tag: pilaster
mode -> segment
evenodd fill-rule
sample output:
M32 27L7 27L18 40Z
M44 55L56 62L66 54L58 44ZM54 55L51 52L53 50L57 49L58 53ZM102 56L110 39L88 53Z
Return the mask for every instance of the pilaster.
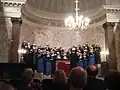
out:
M117 70L120 71L120 22L115 24L118 26L116 26L115 35L116 48L116 52L117 64Z
M115 23L111 22L108 22L104 24L103 27L105 31L105 46L106 50L110 51L109 52L109 54L110 55L106 56L106 61L108 62L110 70L117 70L117 65L116 52L115 38L114 27L115 27Z
M9 53L9 62L16 63L18 62L18 51L19 45L20 31L20 26L22 22L21 23L21 18L11 18L12 26L12 36L11 45Z

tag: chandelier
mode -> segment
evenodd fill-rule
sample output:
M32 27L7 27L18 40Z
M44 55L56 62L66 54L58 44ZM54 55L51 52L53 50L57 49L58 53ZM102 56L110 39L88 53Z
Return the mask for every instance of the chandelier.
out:
M68 27L72 29L73 30L78 30L76 31L87 29L89 25L90 21L91 20L87 17L82 16L84 15L79 15L79 10L78 5L79 1L77 0L75 0L75 11L76 13L75 18L72 16L68 16L65 20L64 22L66 27Z

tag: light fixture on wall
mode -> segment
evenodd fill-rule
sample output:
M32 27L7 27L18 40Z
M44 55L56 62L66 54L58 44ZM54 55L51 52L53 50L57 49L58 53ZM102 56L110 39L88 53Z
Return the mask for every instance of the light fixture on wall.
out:
M20 49L19 48L18 53L23 54L27 53L28 52L24 49Z
M73 16L69 16L64 20L65 26L71 28L73 30L78 30L76 31L87 29L89 25L90 21L90 18L86 17L82 16L84 15L79 15L79 10L78 5L79 1L77 0L75 0L75 7L76 5L75 10L76 14L75 15L75 19Z

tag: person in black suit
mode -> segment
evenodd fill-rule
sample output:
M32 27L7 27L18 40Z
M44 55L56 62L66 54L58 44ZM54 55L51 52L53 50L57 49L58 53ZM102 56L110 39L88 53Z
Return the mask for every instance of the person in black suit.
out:
M71 68L72 69L75 67L77 67L77 64L79 60L79 58L77 54L77 51L75 47L72 47L71 50L70 58Z
M23 77L20 81L18 87L17 85L17 90L33 90L33 88L31 86L32 81L34 77L34 71L33 73L32 69L26 69L23 73Z
M98 44L97 46L96 44L95 50L94 54L95 52L95 64L100 64L101 63L101 59L100 54L101 49Z
M93 65L89 65L91 66L88 66L87 71L88 76L87 81L87 83L84 89L85 90L104 90L103 81L104 80L97 79L96 76L98 74L98 70L97 66Z
M112 90L120 90L120 72L114 71L109 71L109 72L105 77L104 81L105 87L105 89Z

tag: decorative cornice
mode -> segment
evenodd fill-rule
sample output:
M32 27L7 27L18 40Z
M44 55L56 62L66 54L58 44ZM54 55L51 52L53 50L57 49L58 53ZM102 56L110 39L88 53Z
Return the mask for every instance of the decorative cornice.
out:
M105 8L106 12L113 13L120 13L120 6L115 5L117 6L108 5L104 5L104 10Z
M22 13L23 18L27 19L27 20L35 23L38 24L50 26L63 27L64 27L64 21L62 20L54 20L41 17L37 17L33 16L30 15L30 18L28 14L28 16L27 16L23 14Z
M106 9L106 12L113 13L120 13L120 9Z
M120 5L104 5L104 10L105 8L106 14L107 22L119 22L120 20Z
M59 20L64 20L67 16L76 14L74 12L70 13L69 12L67 13L59 13L49 12L37 9L31 6L27 3L25 3L24 7L22 8L23 14L25 12L26 13L30 13L35 16L37 17L41 17L50 19ZM80 14L84 14L82 15L89 17L90 19L94 19L98 18L102 16L106 13L103 7L99 7L101 8L97 8L87 11L86 11Z
M12 17L11 20L12 23L18 23L22 24L22 19L20 18L16 18Z
M40 24L30 20L30 19L27 18L23 16L22 19L22 23L24 23L33 27L38 28L52 29L56 30L60 29L63 30L67 29L68 30L70 29L66 27L64 27L51 26ZM93 24L90 24L89 28L94 28L95 27L102 26L106 21L106 17L105 19L100 21Z
M75 7L74 4L75 6L74 0L27 0L27 3L31 6L37 9L38 10L42 10L47 12L58 13L67 13L72 12L70 13L74 12ZM89 11L96 8L100 8L101 6L105 4L105 0L94 0L88 1L90 0L81 1L83 0L78 0L79 2L78 8L79 6L81 14L83 12Z
M25 18L30 21L35 23L49 26L62 27L64 27L64 20L57 20L49 19L41 17L37 17L30 14L25 14L25 16L23 12L22 14L23 18ZM104 15L96 19L92 20L90 24L92 24L102 21L106 18L106 17L105 13Z
M24 2L20 2L8 1L2 1L0 2L3 6L14 7L20 7L24 5L26 3Z
M56 19L54 16L51 16L51 13L47 14L48 15L51 17L45 17L40 15L44 13L39 13L39 10L36 10L28 5L29 4L25 4L22 8L21 12L22 10L22 14L23 18L25 18L29 21L34 22L34 23L48 26L63 27L64 27L64 19L61 19L61 16L59 19L59 15ZM94 16L94 14L93 12L94 17L93 15L92 17L91 15L91 20L92 20L90 24L91 25L102 21L105 20L106 16L106 13L103 13L103 10L105 9L97 9L101 11L98 11L98 14L96 14L96 13L96 11ZM62 18L65 18L65 14L64 15L63 13ZM95 15L97 15L96 17Z
M107 22L103 24L103 27L104 29L109 28L114 28L115 24L115 22Z
M93 24L101 21L105 19L106 18L106 14L102 15L102 16L97 18L93 20L92 20L90 24Z

